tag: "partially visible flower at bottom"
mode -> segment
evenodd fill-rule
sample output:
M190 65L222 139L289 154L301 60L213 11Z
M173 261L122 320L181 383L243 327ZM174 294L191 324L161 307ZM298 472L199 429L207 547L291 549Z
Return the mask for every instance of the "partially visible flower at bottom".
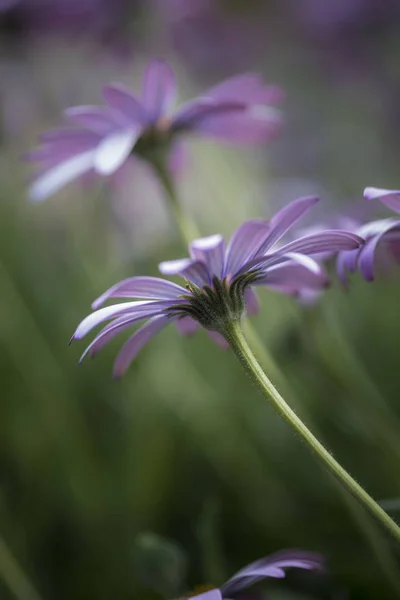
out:
M321 555L314 553L297 550L287 550L266 557L250 564L239 571L219 588L214 588L207 591L184 596L184 598L195 598L198 600L228 600L236 598L237 594L256 583L267 578L284 578L286 574L284 569L291 568L297 568L307 570L315 570L322 571L324 567L324 561Z
M186 288L161 278L141 276L134 277L121 281L102 294L91 306L95 311L83 320L71 339L80 339L101 323L111 320L97 335L84 353L81 359L89 353L92 357L120 332L141 321L148 321L125 342L114 363L114 376L122 376L137 354L150 338L172 321L176 321L182 330L189 333L199 326L203 326L218 343L226 343L231 324L242 320L247 311L253 312L257 307L252 286L265 286L273 290L290 295L300 294L305 290L319 290L325 288L329 281L323 269L311 256L326 252L357 249L365 240L350 232L339 230L328 230L302 237L272 250L275 245L300 217L319 200L315 197L302 197L289 204L268 221L262 220L252 220L244 223L236 230L227 246L223 237L219 234L193 241L189 246L190 257L161 263L160 270L164 275L179 275L186 280ZM142 299L99 308L106 300L114 297Z
M359 248L349 251L343 251L338 254L337 261L337 271L340 279L345 286L348 283L347 272L353 273L358 268L363 278L367 281L372 281L375 276L375 259L378 248L385 244L385 248L394 259L399 261L400 255L400 219L391 217L372 221L364 224L349 221L347 228L365 239L366 241L365 245ZM364 189L364 197L368 200L379 200L386 206L400 214L400 190L389 190L370 187Z

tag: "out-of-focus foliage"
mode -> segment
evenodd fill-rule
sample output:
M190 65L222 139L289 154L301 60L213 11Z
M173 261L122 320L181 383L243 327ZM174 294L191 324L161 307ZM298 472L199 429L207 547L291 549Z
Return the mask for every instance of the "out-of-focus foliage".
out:
M213 345L204 332L184 340L172 326L150 343L121 382L111 380L111 365L119 341L78 368L79 345L68 348L68 339L94 298L115 281L133 274L157 274L158 261L181 256L184 251L163 206L159 188L144 171L122 188L72 186L40 206L26 201L27 168L19 155L33 146L35 135L59 122L62 109L74 103L96 104L102 84L115 79L135 86L146 58L155 55L170 57L188 94L240 70L260 70L267 79L283 86L288 96L285 107L286 130L268 149L225 150L204 142L194 142L178 184L183 201L205 235L217 231L229 234L245 217L264 216L302 193L321 193L325 201L316 218L358 205L364 185L399 188L400 58L399 11L395 1L351 0L333 14L331 2L183 2L161 1L126 7L110 42L104 43L87 26L67 38L61 28L21 37L5 5L0 25L1 68L0 175L0 535L43 600L132 598L155 599L210 583L218 584L244 564L281 548L297 547L325 553L330 570L326 579L299 572L269 587L273 600L329 598L392 599L400 593L400 552L368 515L337 486L252 387L230 354ZM398 365L400 330L400 273L395 267L368 284L355 277L346 293L336 283L315 306L301 306L270 293L262 293L262 311L253 321L280 369L271 375L290 403L364 487L396 513L400 491L400 375ZM14 598L10 588L21 582L0 543L0 599ZM115 53L113 40L129 40L129 54Z

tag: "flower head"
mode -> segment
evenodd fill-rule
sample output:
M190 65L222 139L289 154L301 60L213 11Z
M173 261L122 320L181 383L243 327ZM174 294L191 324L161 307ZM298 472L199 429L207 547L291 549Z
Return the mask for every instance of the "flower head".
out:
M298 568L308 570L323 570L323 558L318 554L302 551L289 551L280 552L254 562L239 571L219 588L215 588L195 595L186 596L186 598L195 598L198 600L226 600L236 598L237 594L256 583L267 578L284 578L286 574L284 569L291 568Z
M219 340L224 337L230 324L235 321L240 321L247 311L255 308L252 287L262 285L283 293L294 295L304 290L317 290L325 287L328 282L327 276L312 256L329 251L352 250L357 248L364 242L360 237L350 232L339 230L329 230L306 236L277 247L277 243L299 218L319 200L315 197L304 197L296 200L281 210L270 220L253 220L245 222L235 231L227 245L220 234L192 241L189 248L190 257L161 263L160 270L164 275L178 275L185 279L185 287L160 278L138 276L121 281L101 295L91 306L95 311L83 320L76 331L72 339L80 339L100 323L112 320L98 334L86 350L82 358L88 353L93 356L114 336L140 321L148 321L129 338L122 348L115 361L114 372L116 376L122 375L140 350L149 339L171 321L176 321L187 330L201 325ZM141 299L100 308L102 303L111 298L129 298Z
M387 218L369 222L361 225L355 221L349 223L349 229L364 238L366 242L364 246L353 250L340 252L337 258L337 269L339 277L345 286L347 283L347 271L353 272L358 268L361 274L365 280L370 281L374 279L374 268L376 252L379 246L385 244L392 254L397 257L400 240L400 218ZM400 214L400 191L367 187L364 191L364 197L369 200L379 199L382 203Z
M150 62L145 72L141 96L137 97L122 85L108 85L102 90L107 106L79 106L68 109L65 115L74 127L58 129L46 133L41 136L42 145L27 157L39 164L39 174L30 189L30 198L37 201L44 199L68 183L87 173L109 176L118 171L132 154L153 164L163 161L182 135L192 133L234 143L252 143L264 141L275 134L281 123L280 115L273 106L281 99L282 93L278 88L264 84L258 75L248 74L233 77L208 90L198 98L185 104L172 114L176 93L175 77L172 68L165 62L155 60Z

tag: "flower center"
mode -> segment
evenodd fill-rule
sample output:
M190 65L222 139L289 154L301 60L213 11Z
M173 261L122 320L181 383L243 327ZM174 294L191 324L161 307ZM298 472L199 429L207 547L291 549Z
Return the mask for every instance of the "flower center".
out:
M223 334L226 330L228 325L236 321L240 321L245 314L246 310L246 304L244 296L245 288L258 277L255 273L250 274L249 273L238 276L230 282L227 277L221 280L217 277L213 276L211 285L206 285L201 288L192 283L187 283L186 287L189 293L181 297L189 303L182 304L178 304L169 311L171 315L181 317L190 316L207 329L213 330Z

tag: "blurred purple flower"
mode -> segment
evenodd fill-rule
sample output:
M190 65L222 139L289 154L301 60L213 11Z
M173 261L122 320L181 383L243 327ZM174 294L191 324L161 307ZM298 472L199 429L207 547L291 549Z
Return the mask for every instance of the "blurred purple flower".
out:
M218 234L193 241L189 248L190 257L161 263L160 270L164 275L178 275L186 280L186 288L166 280L153 277L134 277L121 281L102 294L91 306L95 311L82 321L71 339L81 339L102 322L112 320L97 335L84 353L81 359L88 353L92 356L117 334L142 320L148 321L129 338L120 351L114 365L114 374L117 378L124 373L139 351L152 336L172 321L178 322L183 332L190 333L200 325L207 329L214 340L220 343L230 322L241 320L246 312L256 309L256 300L251 286L264 286L282 293L294 295L304 290L318 290L328 285L327 277L321 267L311 256L327 251L335 252L358 248L363 241L358 235L340 230L328 230L302 237L273 249L286 232L319 200L315 197L303 197L294 201L274 215L269 221L251 220L244 223L234 232L227 246L222 236ZM100 308L103 303L110 298L138 298L142 299Z
M387 218L369 222L359 226L356 221L349 221L347 228L352 231L363 237L366 241L365 245L360 248L353 250L340 252L337 258L337 269L338 275L344 285L347 285L347 272L353 273L358 268L361 274L365 280L370 281L374 280L374 267L376 252L381 243L385 243L391 254L397 257L399 256L400 236L400 218ZM396 212L400 213L400 190L388 190L371 187L367 187L364 191L364 197L369 200L373 200L377 199Z
M244 590L258 582L268 578L284 578L286 574L284 569L291 568L296 568L308 570L323 570L324 563L322 555L298 550L280 552L254 562L240 570L230 579L219 588L215 588L201 593L188 596L200 600L224 600L233 599Z
M137 97L121 85L107 85L103 91L107 106L79 106L68 109L65 114L75 127L54 130L41 135L42 145L27 156L39 165L39 175L30 189L30 198L35 201L43 200L69 182L89 173L96 173L103 176L115 174L127 161L132 154L153 164L166 159L181 135L192 133L234 143L255 143L267 140L276 134L281 124L280 114L271 106L280 101L282 94L277 87L264 84L258 75L248 74L233 77L212 88L193 101L186 103L171 116L176 93L175 77L172 69L167 63L156 60L149 63L145 73L141 97Z

